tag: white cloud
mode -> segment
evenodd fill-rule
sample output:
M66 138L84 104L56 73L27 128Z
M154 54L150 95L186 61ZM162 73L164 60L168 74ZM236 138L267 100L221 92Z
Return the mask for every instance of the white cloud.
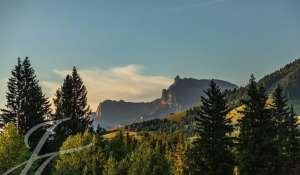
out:
M5 106L6 96L7 86L6 88L7 83L7 79L3 78L1 78L0 81L0 108L4 108Z
M94 111L100 102L107 99L117 100L136 101L149 101L154 99L160 97L162 89L168 87L172 83L172 79L164 76L157 76L145 75L142 71L145 67L138 65L127 65L129 66L111 68L107 69L82 69L78 70L87 88L88 92L88 101ZM47 95L53 96L55 92L60 85L60 83L52 81L43 81L42 84L43 88L45 88ZM71 70L54 70L54 73L62 78L64 78L66 74L71 72Z

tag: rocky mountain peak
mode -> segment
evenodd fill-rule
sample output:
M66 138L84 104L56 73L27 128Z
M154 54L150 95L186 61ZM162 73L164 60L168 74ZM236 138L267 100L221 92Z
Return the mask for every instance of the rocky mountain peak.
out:
M142 115L145 120L149 119L158 118L169 114L175 112L184 110L199 104L200 98L203 94L203 90L205 90L208 88L210 80L199 80L191 78L181 78L178 76L176 76L173 83L167 89L163 89L161 97L151 102L133 103L134 102L117 101L107 100L99 104L97 112L98 117L102 119L102 123L107 123L107 125L115 126L121 124L126 124L137 121ZM238 87L231 83L225 81L219 80L215 80L218 85L223 89L232 89Z

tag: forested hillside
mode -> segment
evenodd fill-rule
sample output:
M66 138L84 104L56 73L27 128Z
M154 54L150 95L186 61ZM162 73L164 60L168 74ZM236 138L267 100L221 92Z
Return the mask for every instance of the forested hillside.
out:
M295 61L281 70L257 82L252 74L247 86L239 90L230 92L223 89L214 80L210 80L208 86L199 98L199 105L179 113L173 113L164 118L132 123L119 128L106 130L100 126L92 129L91 112L88 103L86 86L75 66L70 73L66 75L62 84L57 90L53 102L54 108L50 108L50 101L44 94L29 58L21 59L19 58L8 82L6 106L1 115L4 125L0 134L0 174L35 174L36 172L48 175L90 174L97 175L197 175L201 174L214 175L299 175L300 163L300 154L299 127L298 118L293 106L289 104L290 94L297 99L296 89L293 89L295 82L285 83L274 83L297 79L295 71L299 61ZM230 101L230 93L236 94L241 93L238 107ZM59 126L53 127L60 122Z

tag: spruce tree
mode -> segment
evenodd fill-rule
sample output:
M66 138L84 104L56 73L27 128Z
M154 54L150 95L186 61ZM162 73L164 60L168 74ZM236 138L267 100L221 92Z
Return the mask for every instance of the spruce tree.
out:
M274 122L271 116L271 112L266 106L267 97L265 93L265 89L261 86L258 86L253 75L252 74L248 88L248 98L242 101L245 107L243 112L244 116L239 122L240 130L239 138L240 140L238 149L239 151L240 174L247 175L272 175L276 174L275 169L275 161L274 156L277 156L277 150L274 142L276 135Z
M2 110L5 122L11 121L16 123L18 129L20 133L26 133L30 129L36 125L43 122L45 120L45 116L50 113L50 104L48 100L43 93L38 81L36 77L34 69L32 67L28 57L26 57L22 62L19 57L17 64L12 72L12 77L8 81L8 89L6 97L7 98L6 109Z
M287 119L287 125L288 133L285 146L286 154L286 160L287 170L288 170L286 174L290 174L294 173L291 171L296 168L296 164L299 163L300 157L299 158L300 150L300 144L298 138L300 135L298 128L299 124L298 123L298 118L294 112L294 110L293 105L290 109L290 112Z
M41 87L38 83L40 83L39 82L36 77L34 69L33 69L29 60L27 56L23 62L23 73L22 71L24 82L24 102L22 106L25 116L25 123L26 127L25 129L26 131L38 124L43 122L45 119L46 115L50 114L50 103L43 93Z
M288 118L290 114L287 102L287 98L283 95L283 91L280 85L278 85L274 92L272 96L273 101L272 106L272 116L275 123L276 130L276 134L275 143L277 147L278 153L279 153L277 157L273 156L275 157L273 158L277 160L277 171L284 173L288 171L286 166L287 160L286 148L287 146L287 140L289 133L288 122Z
M74 117L78 118L85 117L89 114L90 110L88 105L87 104L87 92L86 88L83 84L83 82L77 71L76 67L73 67L72 75L73 89L73 99L74 113Z
M20 58L18 58L18 61L14 68L11 72L12 76L8 79L7 88L8 90L6 94L6 100L7 98L6 105L6 109L0 109L3 113L2 118L3 116L4 123L12 122L15 123L18 129L21 129L20 122L24 120L23 118L24 118L21 114L21 104L22 94L21 92L23 87L22 70L22 63Z
M57 135L60 142L64 140L67 136L75 134L83 131L88 127L89 123L89 117L88 119L90 113L89 106L87 106L87 91L84 85L82 80L78 74L76 69L74 66L73 70L72 75L67 75L61 88L57 90L55 100L54 98L54 103L56 110L55 115L55 119L59 119L70 118L70 119L56 129Z
M189 154L192 161L189 165L190 169L189 168L190 174L198 174L217 175L221 174L226 175L232 175L234 166L234 158L232 152L231 152L233 144L233 138L228 135L234 130L230 120L226 116L231 109L227 106L227 102L225 98L225 94L221 92L220 88L216 84L214 81L211 81L209 89L205 93L207 97L201 97L202 105L197 112L196 110L197 129L196 131L199 138L194 141L192 150Z

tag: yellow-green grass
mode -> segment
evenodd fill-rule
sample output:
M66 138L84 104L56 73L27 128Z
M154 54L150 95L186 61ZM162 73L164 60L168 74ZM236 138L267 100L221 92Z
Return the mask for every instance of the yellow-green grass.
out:
M110 140L116 137L117 136L121 133L123 134L123 136L129 135L129 136L137 138L137 139L141 137L142 136L139 136L137 132L130 131L122 128L118 128L116 129L115 129L108 131L108 134L104 134L106 135L102 136L106 139Z
M172 121L179 122L183 119L183 117L187 116L186 115L186 112L184 111L185 112L180 112L173 114L170 115L165 117L165 119Z
M245 106L243 105L238 107L237 107L231 110L227 115L227 117L231 119L231 123L233 124L237 124L238 123L238 119L239 121L243 116L242 112L244 111Z
M133 136L137 138L141 138L143 136L141 136L136 132L130 131L123 128L118 128L110 130L109 130L107 134L104 135L104 138L108 139L112 139L114 138L121 132L125 135L130 134L128 135ZM231 119L232 124L236 125L237 123L238 125L238 120L242 118L243 116L242 112L244 111L245 107L244 105L232 109L228 114L227 117ZM186 112L184 111L185 112L180 112L173 114L170 115L163 118L171 121L179 122L186 116ZM239 132L237 128L232 135L237 136ZM300 124L300 117L298 117L298 121Z

